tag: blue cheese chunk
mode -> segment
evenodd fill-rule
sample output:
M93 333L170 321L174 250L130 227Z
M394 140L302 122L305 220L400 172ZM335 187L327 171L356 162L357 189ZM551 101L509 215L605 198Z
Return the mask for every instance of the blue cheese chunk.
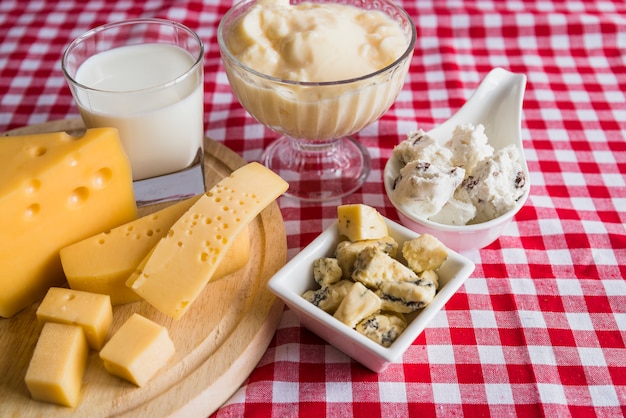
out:
M374 208L364 204L349 204L338 206L337 210L338 214L338 232L349 240L354 242L364 240L382 238L388 236L388 229L385 221L382 215Z
M380 312L369 316L357 324L356 330L384 347L389 347L407 327L407 323L406 320L402 314Z
M414 282L419 279L416 273L406 266L386 253L375 247L368 247L359 253L355 262L352 277L355 281L360 282L371 289L379 288L382 283L387 282Z
M407 261L408 266L417 273L427 270L435 270L439 268L448 257L448 251L444 244L440 242L437 238L429 234L423 234L416 238L405 242L402 247L402 255Z
M343 278L346 279L350 278L354 269L354 265L358 254L366 248L375 247L388 254L392 257L396 257L397 251L399 247L398 243L392 238L388 236L379 239L371 240L364 240L355 242L349 241L343 241L338 244L335 251L335 256L343 272Z
M417 282L421 284L413 282L383 282L375 292L380 298L382 302L382 309L402 313L409 313L422 308L429 304L435 298L436 288L433 283L427 282Z
M336 258L326 257L321 257L323 258L316 259L313 264L313 272L315 281L322 287L338 282L342 278L343 274L342 270Z
M333 284L324 286L316 290L308 290L301 296L305 299L326 312L332 314L336 311L341 302L354 283L348 280L341 280Z
M421 285L427 285L427 283L431 283L435 288L436 289L438 289L438 275L436 271L434 270L426 270L418 274L419 280L416 284Z
M365 318L379 311L382 303L379 297L373 292L360 283L356 282L344 298L335 312L334 317L350 327L353 328Z

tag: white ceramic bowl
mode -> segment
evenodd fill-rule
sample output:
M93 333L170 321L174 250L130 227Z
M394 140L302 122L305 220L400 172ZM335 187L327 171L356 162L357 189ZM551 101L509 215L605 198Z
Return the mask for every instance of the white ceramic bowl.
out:
M491 145L497 150L514 143L519 149L521 161L526 177L526 182L530 185L529 174L523 151L521 133L522 102L527 78L522 74L515 74L500 68L496 68L490 72L464 106L452 117L427 133L442 145L450 138L455 127L463 123L480 124L485 125L485 132ZM401 165L397 159L392 156L388 161L384 170L384 182L387 195L397 211L402 224L419 233L428 233L438 238L448 247L459 252L483 248L499 238L513 218L523 206L528 198L529 192L520 198L512 209L497 218L478 224L455 226L437 223L424 218L414 216L400 204L395 202L391 193L394 181L399 173Z
M336 221L309 245L293 258L267 282L269 289L284 301L304 326L349 356L375 372L382 372L390 363L398 361L407 349L474 270L475 266L470 260L452 250L439 271L439 289L433 301L422 310L406 315L408 326L395 342L386 348L369 339L303 298L301 295L307 290L320 288L313 278L313 263L315 259L326 256L334 256L334 250L341 239L337 227ZM390 234L401 246L404 241L415 238L418 234L395 222L386 219Z

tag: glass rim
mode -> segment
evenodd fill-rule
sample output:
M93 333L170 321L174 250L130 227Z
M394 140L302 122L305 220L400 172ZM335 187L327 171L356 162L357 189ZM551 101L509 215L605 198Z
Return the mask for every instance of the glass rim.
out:
M390 0L381 0L386 4L390 5L406 18L410 25L410 38L406 50L396 59L393 62L382 68L373 72L353 78L319 82L311 81L299 81L279 78L258 71L244 64L236 58L227 46L223 36L226 19L246 6L257 2L260 0L244 0L232 6L221 19L217 31L218 45L221 52L225 54L228 59L244 70L256 76L266 80L287 85L307 87L329 87L341 85L345 85L365 81L380 75L397 67L404 61L410 58L414 50L417 36L415 23L411 17L402 6ZM349 2L344 4L351 5ZM315 1L319 3L324 1Z
M90 29L74 39L65 49L62 55L61 64L62 71L67 80L74 85L84 90L101 93L114 94L142 93L166 88L178 83L196 70L203 62L205 50L204 44L197 32L183 24L175 21L158 18L137 18L120 21L110 22ZM139 24L156 24L180 29L191 35L198 43L199 49L198 56L194 57L194 62L185 72L171 80L154 86L130 90L109 90L92 87L79 82L71 75L67 69L66 61L70 53L76 46L100 33L113 28Z

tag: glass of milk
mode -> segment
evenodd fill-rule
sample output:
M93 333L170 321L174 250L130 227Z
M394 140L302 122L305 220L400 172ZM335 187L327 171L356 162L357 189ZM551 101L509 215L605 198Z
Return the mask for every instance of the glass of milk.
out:
M148 18L130 20L107 24L90 30L73 41L63 53L62 68L86 127L114 127L118 129L123 146L130 160L138 205L142 205L192 196L205 192L203 158L203 66L204 44L196 33L182 24L165 20Z

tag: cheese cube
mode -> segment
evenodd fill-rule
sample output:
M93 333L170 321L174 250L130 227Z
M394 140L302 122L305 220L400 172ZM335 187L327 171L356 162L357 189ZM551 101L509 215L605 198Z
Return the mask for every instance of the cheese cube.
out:
M406 266L386 253L375 247L368 247L359 253L355 262L352 277L354 280L362 283L369 288L374 289L378 288L382 283L389 282L417 282L419 279L416 273Z
M142 262L135 273L129 278L126 284L156 308L172 318L179 319L189 308L213 276L217 267L222 261L233 243L235 238L266 206L272 202L288 188L288 184L276 174L259 163L254 162L241 167L222 180L195 203L172 227L165 238L161 239L152 252Z
M60 254L62 265L70 288L109 295L113 305L117 305L142 300L139 295L125 285L126 281L161 238L165 236L172 226L201 196L197 196L177 203L158 211L108 231L103 232L61 249ZM250 254L250 240L247 228L237 236L224 261L220 263L214 275L214 281L230 274L246 265Z
M44 296L49 287L62 285L65 281L59 255L61 248L102 231L135 219L137 215L130 165L122 147L117 131L111 128L90 129L81 137L73 137L64 132L0 138L0 238L0 316L10 317Z
M140 387L145 385L161 368L165 366L175 353L175 348L166 328L134 312L110 339L99 353L105 368L109 373L124 379Z
M422 234L418 237L407 241L402 245L402 252L403 256L407 261L409 267L414 271L418 273L428 270L437 270L448 257L448 250L443 243L433 236L429 234Z
M43 327L27 370L25 378L25 382L33 399L40 401L53 403L74 408L79 402L82 383L89 349L82 328L77 326L54 323L45 323Z
M40 322L54 322L75 325L82 327L89 345L92 349L97 350L101 349L109 332L113 317L110 297L105 295L62 288L52 287L47 293L37 310L36 315Z
M355 328L357 324L367 317L381 310L382 303L379 297L373 292L357 281L351 286L349 291L344 297L338 307L333 316L350 327Z
M369 316L357 324L356 330L384 347L389 347L399 336L406 328L407 324L406 320L402 314L384 313L376 313Z
M381 214L374 208L363 204L349 204L345 205L339 205L337 209L338 215L338 226L339 234L345 236L351 241L355 241L384 238L388 235L388 229L385 221Z
M343 299L350 290L354 283L349 280L342 280L329 285L325 285L316 290L308 290L303 293L302 297L321 309L333 315Z
M392 257L396 256L398 248L398 244L392 237L388 236L378 239L364 240L353 242L348 240L340 242L335 249L335 256L342 270L344 279L350 278L354 270L354 265L358 255L361 252L366 248L371 247L375 247L388 254Z

